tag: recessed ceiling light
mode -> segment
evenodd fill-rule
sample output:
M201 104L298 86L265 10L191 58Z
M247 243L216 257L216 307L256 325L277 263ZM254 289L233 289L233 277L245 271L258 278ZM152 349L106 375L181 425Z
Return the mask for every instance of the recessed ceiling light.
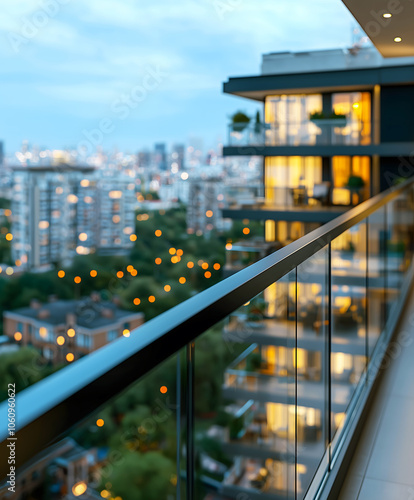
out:
M384 13L383 16L385 18L391 18L392 16L392 14L390 13Z
M393 41L398 43L402 41L402 38L400 37L396 37L393 39L395 40Z

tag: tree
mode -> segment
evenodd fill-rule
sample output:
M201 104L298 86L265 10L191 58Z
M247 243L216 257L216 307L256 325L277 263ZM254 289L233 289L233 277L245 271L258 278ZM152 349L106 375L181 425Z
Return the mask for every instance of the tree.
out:
M112 473L109 480L112 485L111 490L113 498L118 496L125 500L156 500L165 499L174 494L175 463L158 452L151 451L146 453L132 452L127 451L120 460L114 464Z

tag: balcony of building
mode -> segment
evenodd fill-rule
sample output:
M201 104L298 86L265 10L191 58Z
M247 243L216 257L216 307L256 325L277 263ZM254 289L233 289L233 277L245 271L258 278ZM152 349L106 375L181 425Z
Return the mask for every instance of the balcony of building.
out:
M51 466L61 465L67 498L82 496L114 498L129 494L149 498L155 490L158 499L209 500L291 498L303 500L337 498L358 440L370 444L362 447L364 466L350 468L349 485L367 492L365 498L375 498L379 480L387 481L386 488L410 487L411 448L409 444L411 413L409 391L412 326L398 327L411 289L413 273L414 181L409 180L357 206L287 246L271 253L226 279L118 339L21 392L0 405L0 419L10 425L1 426L0 471L3 499L16 498L12 486L22 498L29 490L35 465L67 437L80 445L79 456L90 456L79 469L54 457ZM43 493L52 493L47 465L36 468L36 486ZM399 367L393 383L382 382L381 367L387 365L390 356ZM360 434L369 409L380 419L381 409L386 408L382 421ZM386 391L375 407L370 404L377 388ZM380 456L392 449L392 463ZM152 402L149 410L142 407L143 400ZM126 409L134 411L126 420Z

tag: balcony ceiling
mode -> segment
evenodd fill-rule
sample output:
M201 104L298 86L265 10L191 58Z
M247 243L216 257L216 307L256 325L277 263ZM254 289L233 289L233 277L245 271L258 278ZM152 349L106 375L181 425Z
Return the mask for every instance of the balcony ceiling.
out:
M414 56L414 31L413 27L414 17L414 0L342 0L343 2L356 19L362 28L372 41L383 57L397 57ZM397 37L401 38L400 42L393 41ZM383 18L383 14L392 16Z

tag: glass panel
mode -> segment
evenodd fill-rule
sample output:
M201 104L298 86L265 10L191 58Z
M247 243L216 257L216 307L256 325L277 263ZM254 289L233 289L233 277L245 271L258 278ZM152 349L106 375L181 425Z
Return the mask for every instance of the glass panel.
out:
M413 209L411 200L407 193L400 196L386 205L387 212L386 216L387 224L386 264L387 304L387 315L389 315L393 305L399 298L404 277L409 265L410 260L409 255L409 250L412 244L412 232L413 226L412 222L413 216Z
M331 426L333 438L337 430L342 427L353 395L361 375L365 368L366 359L365 355L366 349L366 223L359 223L332 241L332 282L331 301L332 305L331 318L332 323L331 358Z
M329 374L326 370L327 366L329 326L328 322L329 314L329 276L328 272L329 262L328 246L327 246L298 267L297 332L297 346L295 364L296 368L297 390L297 498L302 500L324 455L328 437L328 392Z
M386 291L385 286L385 248L386 244L385 221L385 211L386 207L382 207L372 214L368 219L368 320L368 355L371 356L379 337L384 329L386 317L385 310Z
M185 381L185 359L183 351L163 363L138 382L134 384L92 415L83 423L57 442L42 451L42 459L20 469L16 479L16 488L22 497L56 499L74 497L93 499L154 500L171 500L185 498L179 492L184 490L179 478L185 478L186 462L182 455L181 441L184 427L181 422L183 405L181 401L185 393L181 386L181 380ZM176 363L181 355L180 365ZM0 487L0 497L5 498L2 493ZM127 345L128 340L122 339Z
M233 314L221 325L204 334L196 341L195 358L195 372L196 416L195 425L197 466L196 499L212 498L221 500L248 498L260 498L265 494L287 499L295 498L295 341L296 297L295 272L286 277L269 287L260 295L247 303Z

